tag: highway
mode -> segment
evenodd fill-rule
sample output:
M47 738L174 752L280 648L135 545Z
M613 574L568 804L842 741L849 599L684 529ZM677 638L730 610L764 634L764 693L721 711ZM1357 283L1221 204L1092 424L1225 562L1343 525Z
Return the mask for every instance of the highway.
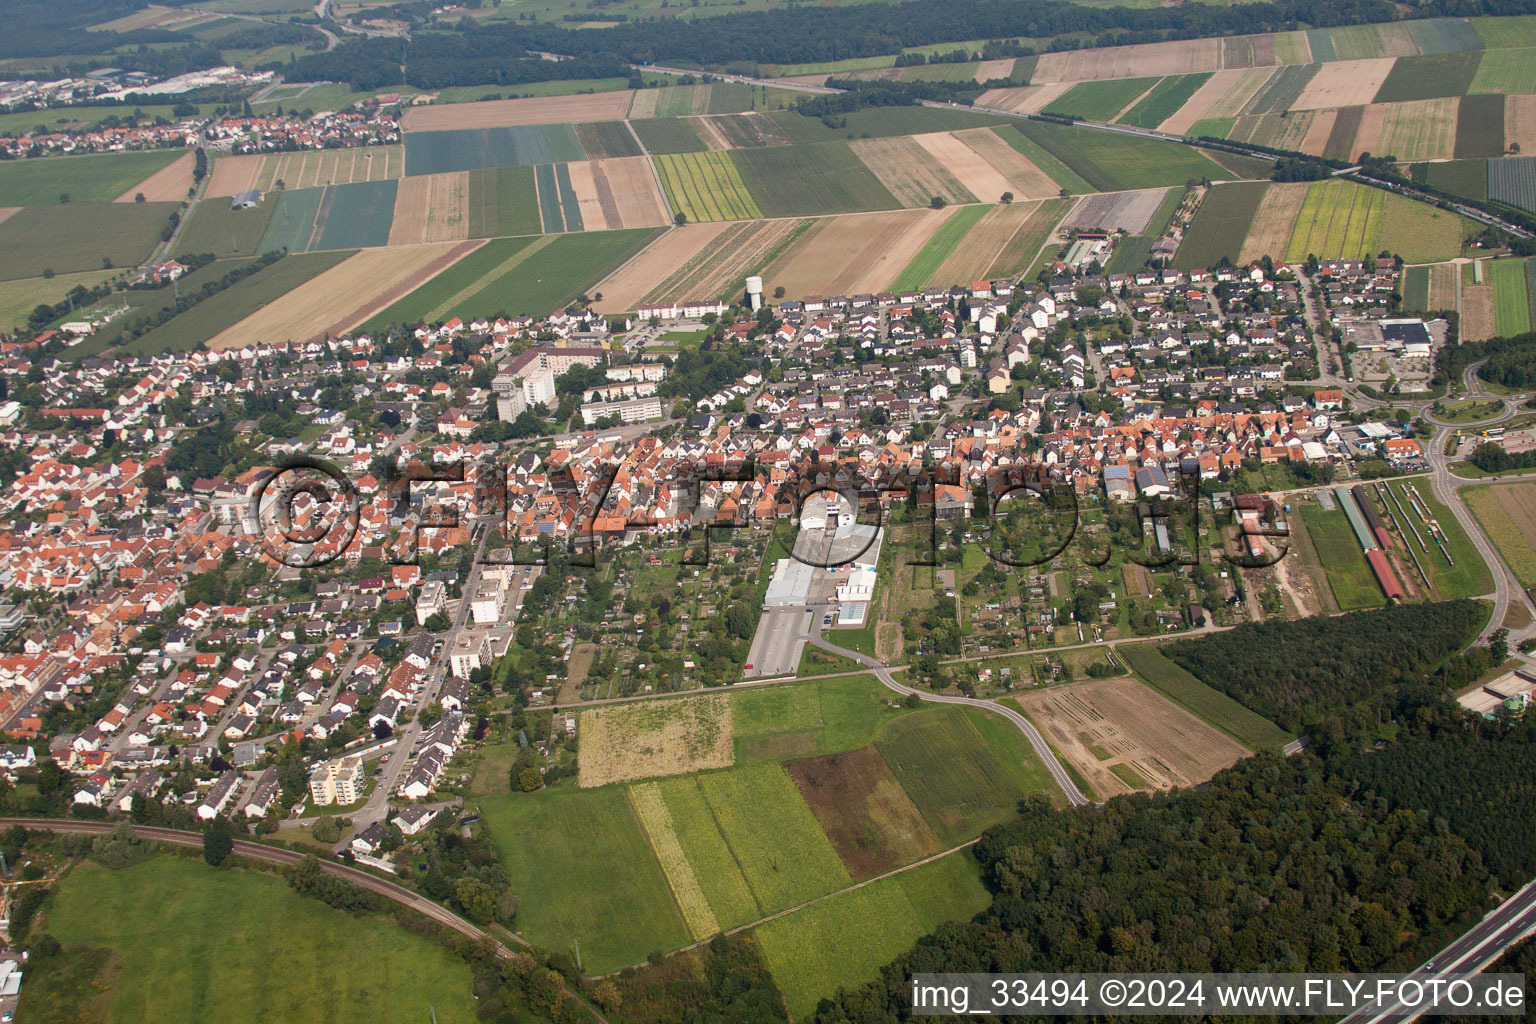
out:
M1517 942L1536 931L1536 882L1531 882L1506 900L1415 972L1422 981L1480 972ZM1423 1014L1424 1007L1410 1009L1397 1000L1387 1006L1362 1009L1343 1019L1343 1024L1405 1024Z

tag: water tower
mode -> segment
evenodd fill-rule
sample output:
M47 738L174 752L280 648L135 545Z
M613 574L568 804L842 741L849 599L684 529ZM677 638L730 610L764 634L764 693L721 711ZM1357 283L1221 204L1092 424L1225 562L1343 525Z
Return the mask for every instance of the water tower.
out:
M746 280L746 292L751 310L755 312L761 309L763 298L762 294L763 288L762 278L758 276L748 276Z

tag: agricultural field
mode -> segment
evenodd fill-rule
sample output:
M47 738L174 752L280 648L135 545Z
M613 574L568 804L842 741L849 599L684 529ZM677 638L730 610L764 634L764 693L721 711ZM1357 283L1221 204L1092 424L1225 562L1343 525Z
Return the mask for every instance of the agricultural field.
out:
M351 329L408 290L418 286L479 245L476 241L362 250L284 294L282 302L270 302L213 337L208 343L211 349L237 348L258 342L305 341L328 334L337 335ZM337 297L350 297L339 307Z
M1472 25L1488 50L1528 47L1536 47L1536 18L1527 16L1479 18Z
M29 316L39 304L54 304L63 300L69 291L77 287L91 288L111 278L120 272L109 270L98 270L69 274L59 274L50 279L36 278L0 281L0 330L9 331L26 324Z
M407 175L433 174L482 168L565 162L585 159L586 155L572 126L567 124L545 124L452 131L417 132L406 135L404 168Z
M524 237L492 239L387 308L362 325L365 332L374 333L393 325L408 325L446 320L461 303L481 290L485 284L509 272L526 258L530 249L534 251L550 243L554 238Z
M586 789L622 781L681 774L729 766L733 760L731 702L722 694L663 701L641 702L583 711L580 724L579 784Z
M1221 70L1206 76L1185 102L1160 123L1151 126L1164 131L1197 136L1212 133L1199 130L1198 125L1213 120L1231 120L1241 113L1258 92L1276 73L1271 67Z
M462 240L469 237L470 171L417 176L403 179L397 183L387 245L417 244L427 242Z
M186 200L194 185L193 176L196 155L184 150L183 155L123 192L115 201L120 202L136 202L141 195L146 202L180 202Z
M606 122L622 120L627 116L633 94L626 90L599 93L412 106L400 121L409 145L411 135L422 133L521 126L561 125L577 122Z
M1283 112L1296 109L1298 100L1323 65L1315 63L1303 63L1282 68L1276 72L1257 90L1237 113L1245 115L1258 115Z
M658 155L703 152L709 148L700 137L690 120L682 118L662 118L630 121L631 125L639 136L647 152Z
M1070 761L1101 797L1138 790L1185 788L1201 783L1251 753L1247 749L1134 679L1105 679L1066 684L1020 695L1017 700L1050 739L1053 748Z
M639 144L625 123L620 121L577 123L574 128L578 141L589 158L595 159L629 157L641 155Z
M294 191L284 191L263 199L263 205L273 203L272 209L257 252L262 253L284 249L290 252L304 252L309 249L315 233L315 222L325 189L305 189Z
M1016 130L1055 156L1098 191L1112 191L1166 187L1204 179L1228 179L1232 174L1196 149L1177 143L1125 136L1079 127L1031 121L1014 126Z
M670 224L673 216L660 189L650 161L642 156L585 161L563 165L578 207L580 221L585 230L610 230L631 227L654 227Z
M1239 254L1239 262L1245 264L1268 255L1277 261L1285 260L1298 216L1311 187L1304 183L1271 184L1265 191L1253 216Z
M1494 586L1491 571L1460 524L1445 506L1436 499L1423 479L1411 482L1395 481L1387 483L1395 502L1388 507L1398 519L1400 544L1413 548L1421 565L1426 569L1437 600L1451 600L1479 596L1492 592ZM1428 530L1421 509L1434 519L1441 529L1445 540L1445 552L1436 544ZM1399 504L1419 537L1404 529L1401 517L1397 516Z
M1510 336L1528 332L1532 329L1531 298L1527 260L1484 260L1485 281L1494 288L1494 297L1496 328L1499 335Z
M1073 210L1062 221L1063 227L1112 231L1123 231L1131 235L1144 234L1162 206L1169 189L1149 189L1140 191L1088 196L1079 200Z
M1278 750L1293 739L1291 735L1215 688L1209 686L1164 656L1151 644L1122 645L1116 652L1146 684L1200 719L1231 736L1251 750Z
M1487 164L1487 199L1503 203L1531 212L1536 212L1536 155L1489 160Z
M880 969L946 921L965 921L985 909L991 899L981 882L978 865L968 851L958 851L930 863L822 901L761 925L753 932L791 1013L803 1021L813 1012L818 1001L841 988L849 988L876 978ZM839 950L838 956L827 956L829 948Z
M266 227L276 206L276 199L269 198L252 209L235 210L215 196L212 200L198 202L182 227L173 250L174 255L206 253L210 252L221 258L257 254Z
M744 287L744 277L758 272L789 248L814 222L808 219L780 219L776 220L687 225L668 233L597 286L605 309L632 310L642 303L723 297Z
M1489 197L1489 161L1481 159L1464 159L1416 164L1412 167L1413 180L1458 195L1485 202Z
M1401 256L1408 263L1440 262L1461 255L1464 242L1478 232L1475 223L1454 213L1389 193L1381 226L1379 243L1381 249Z
M1167 77L1160 82L1119 118L1120 122L1146 128L1156 128L1184 106L1212 77L1212 73L1205 73Z
M1483 55L1478 52L1464 51L1429 55L1403 56L1396 60L1374 98L1375 103L1384 103L1461 96L1466 94L1471 88Z
M1391 58L1377 58L1365 60L1335 61L1322 64L1306 83L1299 96L1285 108L1298 110L1346 107L1371 103L1377 96L1396 62Z
M1367 106L1363 121L1352 148L1354 157L1363 152L1389 154L1406 161L1449 158L1456 150L1459 119L1458 112L1462 99L1447 98Z
M962 208L947 220L929 239L895 278L889 287L897 290L921 288L934 279L938 270L972 229L989 211L989 207L977 205Z
M1311 254L1323 259L1360 258L1378 251L1386 192L1351 182L1333 180L1311 184L1298 215L1286 257L1289 262L1300 262Z
M1196 39L1101 48L1041 54L1031 81L1036 83L1069 82L1170 75L1214 71L1221 67L1222 39Z
M468 237L475 238L538 234L542 229L534 167L529 166L486 168L469 172Z
M1301 520L1325 570L1329 586L1340 609L1346 611L1382 606L1385 602L1381 589L1364 557L1358 541L1343 512L1308 506L1301 509ZM1293 530L1299 527L1294 517L1290 522Z
M740 182L745 184L754 213L747 214L773 217L806 216L891 209L900 205L875 175L859 160L847 142L827 143L731 151L727 163L733 164Z
M1032 265L1041 248L1051 236L1070 200L1055 199L1034 203L1018 203L996 206L988 210L924 284L945 285L1011 275L1022 272Z
M1520 145L1526 151L1536 150L1536 95L1510 95L1505 98L1504 132L1506 146Z
M750 219L764 215L729 155L716 152L701 152L663 155L655 159L670 206L684 214L690 222Z
M1459 103L1454 157L1499 157L1505 150L1506 98L1495 95L1464 96Z
M849 144L853 151L901 205L911 208L927 207L935 195L948 203L974 203L982 201L960 182L951 169L933 155L915 138L908 135L884 138L853 141Z
M765 115L792 144L806 143L954 131L1013 123L1015 119L1006 116L974 111L942 108L901 106L897 107L871 107L839 116L840 128L830 128L821 118L805 116L793 111L776 111Z
M1499 95L1536 93L1536 50L1529 49L1484 50L1468 92L1474 94L1495 94Z
M1119 114L1158 84L1160 78L1123 78L1080 82L1044 108L1044 112L1072 116L1088 120L1107 122L1114 121Z
M1536 484L1528 483L1501 484L1464 488L1461 493L1503 558L1525 588L1536 587L1536 514Z
M1179 247L1172 264L1177 269L1213 268L1223 256L1235 261L1240 257L1246 238L1270 187L1266 182L1242 182L1213 186L1203 200Z
M89 862L77 865L60 882L44 908L50 933L61 941L69 958L90 950L107 950L103 968L88 984L106 988L91 1004L104 1009L104 1022L281 1019L301 1023L418 1022L433 1013L441 1024L471 1024L476 1018L469 968L445 948L395 925L387 915L352 916L291 892L281 878L257 871L210 869L197 858L157 855L142 863L113 872ZM29 968L29 985L23 993L20 1013L26 1020L45 1020L50 1008L33 1001L43 990ZM166 984L166 965L197 973L203 984ZM45 970L60 970L63 960L55 960ZM347 949L352 955L336 959L337 949Z
M886 289L944 223L958 211L954 206L939 210L908 210L820 219L762 272L766 287L784 287L788 297L876 292Z
M791 144L773 120L759 113L731 114L695 119L693 123L698 126L701 132L706 130L723 142L722 148L751 148Z
M581 217L580 205L572 186L568 165L562 164L556 165L546 164L535 167L535 177L543 231L550 233L582 231L584 227Z
M1024 134L1008 126L991 129L995 135L1025 158L1031 165L1038 168L1054 182L1073 195L1091 193L1096 189L1055 155Z
M260 155L217 156L214 160L207 196L230 196L252 189L268 192L281 189L291 190L401 177L405 167L405 148L400 145L300 151Z
M854 881L867 879L940 852L940 843L875 746L866 746L850 751L822 755L785 762L785 767Z
M166 203L74 203L23 207L0 219L0 281L42 277L47 272L62 274L134 266L146 259L160 242L160 235L177 206Z
M324 189L316 214L310 250L326 250L384 246L390 242L392 222L396 204L398 183L394 178L353 184L329 186ZM444 209L438 214L443 217L456 217L455 227L463 230L463 209L461 204L457 209Z
M1457 309L1457 288L1460 278L1459 266L1447 263L1409 266L1405 268L1402 287L1404 313L1425 313Z
M132 189L184 156L184 150L153 151L25 159L0 162L0 206L61 205L61 196L68 196L67 203L104 203L116 200L126 193L132 199Z
M1010 193L1019 198L1042 198L1059 194L1059 186L1053 179L990 129L980 128L947 133L926 133L912 137L939 165L951 171L965 190L982 202L1000 202L1004 194Z

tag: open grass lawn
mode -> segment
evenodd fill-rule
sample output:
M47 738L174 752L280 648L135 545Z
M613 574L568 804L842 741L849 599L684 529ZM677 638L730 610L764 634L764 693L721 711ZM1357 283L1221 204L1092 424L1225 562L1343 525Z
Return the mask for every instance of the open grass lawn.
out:
M511 269L494 278L456 304L452 314L468 319L481 315L510 314L547 315L562 307L612 271L650 241L662 229L639 228L613 231L585 232L560 235L539 250L537 260L526 267Z
M1114 120L1121 111L1155 86L1161 80L1156 76L1144 78L1112 79L1082 82L1072 87L1044 108L1044 112L1077 117L1088 120L1106 122Z
M480 800L481 811L523 898L516 929L530 940L551 950L570 951L572 940L580 942L584 968L591 973L605 972L642 961L654 949L674 949L689 942L689 935L660 866L631 807L625 787L611 786L598 789L555 789L533 794L515 794L506 789Z
M60 205L61 194L67 194L71 203L111 202L137 184L185 154L185 149L172 149L114 154L97 154L17 160L0 162L0 206ZM34 112L34 116L42 116L49 112Z
M125 342L120 351L138 355L188 351L209 339L352 255L354 251L335 251L323 253L288 255L270 266L237 282L142 336ZM67 351L68 358L78 359L104 351L116 334L109 327ZM219 270L220 275L239 266L242 261L231 261Z
M0 222L0 281L42 277L47 270L60 274L134 266L146 259L160 241L160 234L177 205L165 203L75 203L26 207Z
M797 673L800 676L814 676L859 670L858 664L850 659L824 651L808 644L804 649Z
M890 287L897 290L924 287L969 231L991 208L984 205L975 205L962 208L956 212L930 237L902 270Z
M808 1016L821 998L876 978L880 969L946 920L967 921L990 903L990 897L980 880L979 867L969 850L961 850L917 868L835 896L758 927L754 933L790 1011L798 1020Z
M1172 142L1144 139L1085 128L1029 120L1016 126L1019 131L1055 156L1099 191L1111 191L1167 187L1205 179L1225 180L1233 174L1192 147Z
M1118 647L1118 653L1145 682L1201 719L1222 730L1253 750L1277 750L1293 739L1288 733L1227 695L1209 686L1161 654L1154 644L1134 644Z
M178 255L187 254L213 253L219 257L248 256L257 252L262 236L276 206L276 200L271 198L251 209L233 210L223 198L215 197L196 204L177 238L174 253Z
M1270 185L1266 182L1239 182L1214 186L1206 195L1182 241L1173 261L1174 268L1185 269L1214 267L1223 256L1236 262L1253 219Z
M110 949L120 968L111 972L107 1023L157 1021L166 1024L202 1024L209 1021L325 1022L396 1022L414 1024L435 1014L441 1024L475 1020L469 968L445 950L382 919L350 916L290 892L282 880L264 873L210 869L198 859L162 855L116 873L87 863L71 871L45 906L49 931L65 945ZM45 1019L48 985L30 968L19 1017L24 1020ZM68 967L68 959L49 970Z
M1346 611L1382 606L1386 602L1381 590L1365 559L1358 542L1342 510L1327 511L1313 507L1302 508L1302 521L1325 569L1329 586L1341 610ZM1297 527L1293 519L1292 530Z
M1461 493L1503 558L1523 585L1528 588L1536 586L1536 547L1499 498L1500 492L1511 490L1522 499L1529 500L1536 497L1536 485L1528 483L1510 485L1504 484L1464 488Z
M1494 591L1492 572L1460 524L1445 506L1436 499L1426 481L1418 479L1412 485L1420 502L1426 505L1443 532L1447 548L1454 565L1450 564L1438 546L1429 535L1424 523L1417 518L1408 500L1408 485L1402 482L1392 482L1389 486L1421 538L1430 548L1426 551L1416 544L1410 534L1402 534L1402 542L1413 547L1421 565L1425 567L1433 586L1441 599L1448 600L1479 596ZM1398 515L1398 503L1390 506L1394 515Z
M845 213L897 208L901 205L844 142L730 151L729 155L761 213L770 217Z

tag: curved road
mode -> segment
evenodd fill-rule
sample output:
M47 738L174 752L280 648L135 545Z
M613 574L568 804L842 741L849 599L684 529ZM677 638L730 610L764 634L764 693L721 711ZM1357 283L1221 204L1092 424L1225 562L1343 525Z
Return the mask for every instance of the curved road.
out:
M829 642L819 634L811 634L807 641L826 651L840 655L869 668L883 685L901 695L915 695L927 702L973 706L1002 716L1017 726L1027 739L1069 801L1074 805L1083 806L1091 802L1076 786L1038 730L1024 715L998 703L967 697L936 694L920 691L897 682L884 662Z

